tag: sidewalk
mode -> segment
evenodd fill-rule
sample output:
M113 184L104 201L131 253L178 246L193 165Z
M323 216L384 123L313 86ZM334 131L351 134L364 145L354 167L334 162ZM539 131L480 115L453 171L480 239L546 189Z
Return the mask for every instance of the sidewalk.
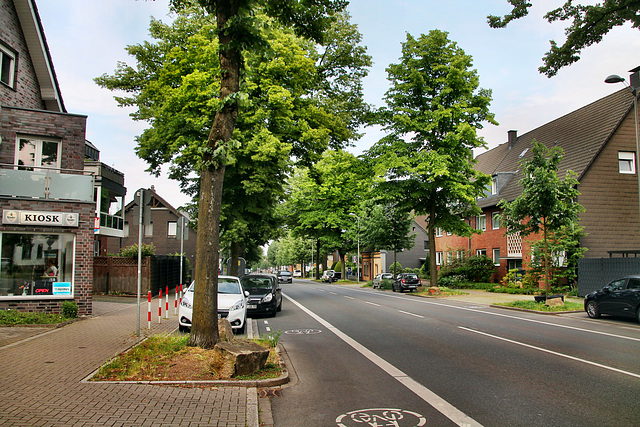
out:
M94 383L82 381L108 360L138 342L136 335L136 303L94 302L95 316L60 328L49 330L39 335L0 347L1 372L0 377L0 406L2 410L0 426L206 426L258 427L257 392L255 388L202 386L197 388L160 385ZM174 331L177 327L177 316L173 315L173 306L169 310L169 318L158 323L158 299L152 302L152 329L147 330L147 303L141 305L141 338L147 335Z

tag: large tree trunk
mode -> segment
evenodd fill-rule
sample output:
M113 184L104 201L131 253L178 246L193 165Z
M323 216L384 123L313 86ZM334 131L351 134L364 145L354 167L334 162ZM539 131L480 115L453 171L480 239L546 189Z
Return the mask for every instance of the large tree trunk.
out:
M219 251L219 227L223 181L225 169L223 158L213 158L211 154L222 144L226 144L231 139L238 115L238 103L226 101L223 108L216 113L207 143L210 153L203 158L205 165L201 174L198 224L199 224L196 255L195 290L194 294L192 324L188 345L212 349L219 340L217 310ZM238 15L239 2L231 0L220 0L215 2L215 8L219 38L219 56L221 72L221 84L220 99L225 99L231 95L239 92L241 57L240 50L232 44L234 32L224 30L228 22Z
M239 276L239 261L242 250L241 245L237 242L233 242L231 245L231 253L230 260L229 275L234 276Z

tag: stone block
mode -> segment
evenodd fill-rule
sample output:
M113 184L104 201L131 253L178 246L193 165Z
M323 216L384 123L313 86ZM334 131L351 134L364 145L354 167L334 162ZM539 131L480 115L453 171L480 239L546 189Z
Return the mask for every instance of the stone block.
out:
M223 368L220 375L224 378L230 378L234 376L245 375L250 375L260 370L265 366L270 350L254 342L242 340L235 341L225 341L217 343L214 348L216 360L222 363Z

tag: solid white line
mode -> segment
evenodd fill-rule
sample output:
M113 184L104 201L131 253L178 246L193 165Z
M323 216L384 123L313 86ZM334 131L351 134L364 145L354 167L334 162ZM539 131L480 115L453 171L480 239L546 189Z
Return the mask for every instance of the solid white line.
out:
M471 418L421 384L411 378L406 374L338 329L325 320L290 297L282 294L289 300L339 338L390 375L399 382L453 422L460 426L481 426L481 424Z
M413 313L400 310L399 311L399 312L405 314L416 317L421 318L425 318L424 316Z
M459 326L458 328L471 332L507 342L525 347L547 353L597 367L620 373L637 378L640 378L640 374L633 373L598 363L572 356L550 350L524 343L516 341L468 328Z

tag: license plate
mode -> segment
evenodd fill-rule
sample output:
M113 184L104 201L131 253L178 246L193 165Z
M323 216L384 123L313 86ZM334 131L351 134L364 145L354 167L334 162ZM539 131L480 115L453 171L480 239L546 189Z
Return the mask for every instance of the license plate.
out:
M249 304L247 305L247 309L257 309L257 305L253 305Z

